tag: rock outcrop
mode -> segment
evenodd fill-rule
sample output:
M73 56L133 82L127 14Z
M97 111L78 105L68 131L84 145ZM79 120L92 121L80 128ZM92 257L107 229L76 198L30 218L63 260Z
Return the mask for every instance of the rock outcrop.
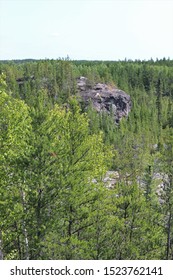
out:
M117 122L118 124L122 117L126 117L129 113L132 105L130 96L123 91L115 87L100 83L97 83L91 86L87 78L83 77L81 77L77 79L77 86L79 95L81 96L84 103L86 107L91 103L98 113L99 112L105 112L109 114L112 113L115 119L116 124Z

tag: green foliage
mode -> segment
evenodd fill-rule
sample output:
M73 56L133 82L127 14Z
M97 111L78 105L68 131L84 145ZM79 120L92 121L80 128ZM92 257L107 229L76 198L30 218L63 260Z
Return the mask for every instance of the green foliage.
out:
M172 173L172 164L173 89L172 85L173 77L173 61L164 59L155 61L119 61L115 62L52 60L1 62L0 67L1 74L0 79L0 211L1 215L0 228L0 254L6 259L173 259L172 233L173 227L172 218L173 212ZM80 76L87 76L90 87L97 82L101 82L115 85L128 93L132 100L132 109L127 118L122 119L118 125L114 122L112 114L98 114L90 104L86 111L78 99L76 80ZM115 183L110 186L106 183L108 169L118 174L108 180Z
M17 100L7 95L4 91L0 91L0 210L1 214L0 231L3 239L2 244L7 250L4 254L6 258L18 258L18 249L16 246L19 235L22 229L24 209L23 200L23 193L24 185L22 185L22 179L17 172L18 168L18 163L26 161L29 156L31 148L29 139L32 135L31 118L30 118L27 105L22 101ZM21 253L19 257L22 257Z

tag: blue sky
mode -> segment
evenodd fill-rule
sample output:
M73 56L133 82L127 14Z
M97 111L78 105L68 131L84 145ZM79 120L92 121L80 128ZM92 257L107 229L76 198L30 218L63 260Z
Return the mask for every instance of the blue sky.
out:
M173 0L77 0L0 0L0 59L22 59L27 58L42 59L47 58L51 59L64 58L68 55L70 59L105 60L138 59L163 58L164 57L173 59Z

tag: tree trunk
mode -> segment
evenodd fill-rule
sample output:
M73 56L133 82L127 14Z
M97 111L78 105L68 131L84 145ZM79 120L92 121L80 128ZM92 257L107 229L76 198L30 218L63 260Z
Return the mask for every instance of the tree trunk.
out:
M170 253L171 239L171 219L172 217L171 212L170 210L168 218L167 231L167 242L166 255L166 259L169 260Z
M29 260L29 249L28 234L27 232L25 220L23 220L23 224L22 225L23 229L24 241L25 246L24 257L25 260ZM23 190L22 191L22 201L24 212L25 214L26 212L26 207L25 194Z
M2 233L0 230L0 260L3 260L3 252L2 239Z

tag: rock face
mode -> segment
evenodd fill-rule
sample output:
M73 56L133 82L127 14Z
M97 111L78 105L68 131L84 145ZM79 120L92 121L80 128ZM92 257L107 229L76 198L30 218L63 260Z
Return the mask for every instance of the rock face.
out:
M105 112L109 114L112 112L113 115L116 123L120 123L119 122L123 116L128 116L129 113L132 105L130 96L123 91L111 86L105 84L99 83L97 83L91 86L88 80L84 77L81 77L77 79L77 84L78 92L87 107L89 104L91 102L96 111L102 113L100 112Z

